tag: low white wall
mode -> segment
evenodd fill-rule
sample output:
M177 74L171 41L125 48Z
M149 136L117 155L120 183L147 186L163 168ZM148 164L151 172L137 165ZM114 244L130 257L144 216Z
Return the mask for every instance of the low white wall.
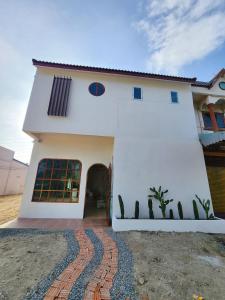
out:
M194 232L215 233L225 233L225 220L220 219L212 220L165 220L153 219L155 220L147 219L119 219L113 218L112 223L112 227L114 231L130 231L134 230L143 231L153 231L176 232Z
M40 136L40 142L35 142L33 149L30 166L28 172L20 213L20 217L31 218L83 218L83 214L86 186L86 178L89 167L97 163L101 163L108 167L112 159L113 147L113 139L111 138L88 136L54 134L44 134ZM60 159L76 159L81 161L82 165L80 188L79 203L46 203L32 202L32 196L39 161L45 158Z

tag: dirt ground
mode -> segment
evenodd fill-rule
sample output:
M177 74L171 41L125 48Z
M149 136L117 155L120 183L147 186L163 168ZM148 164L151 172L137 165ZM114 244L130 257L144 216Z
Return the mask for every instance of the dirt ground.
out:
M134 268L135 288L139 294L147 293L150 300L193 300L193 294L205 296L204 300L221 300L225 299L225 235L217 235L185 233L163 233L131 232L129 233L121 233L121 237L124 238L132 251L134 259Z
M0 225L14 219L18 216L19 209L21 201L21 195L13 195L9 196L0 196Z
M55 264L65 257L67 250L67 243L62 234L54 233L54 234L23 236L5 237L0 239L0 299L11 300L23 299L29 289L33 287L54 268Z

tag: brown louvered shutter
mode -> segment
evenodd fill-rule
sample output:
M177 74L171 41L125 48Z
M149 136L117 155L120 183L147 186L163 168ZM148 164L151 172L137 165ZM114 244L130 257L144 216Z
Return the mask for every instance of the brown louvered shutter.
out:
M67 110L69 94L71 81L71 78L67 78L55 77L54 75L54 78L52 88L49 105L48 110L48 115L57 116L66 116L67 114Z

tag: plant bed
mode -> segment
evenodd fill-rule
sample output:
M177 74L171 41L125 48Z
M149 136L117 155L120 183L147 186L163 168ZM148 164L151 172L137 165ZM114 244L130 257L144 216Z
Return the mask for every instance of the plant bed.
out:
M112 227L114 231L129 231L133 230L144 231L153 231L176 232L194 232L215 233L225 233L225 220L217 218L210 220L194 220L186 219L182 220L178 219L121 219L114 217L112 221Z

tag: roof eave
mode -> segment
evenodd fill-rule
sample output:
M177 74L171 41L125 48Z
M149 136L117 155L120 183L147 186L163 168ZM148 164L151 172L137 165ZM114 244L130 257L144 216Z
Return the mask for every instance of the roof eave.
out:
M196 82L196 78L190 78L171 76L167 75L163 75L148 73L132 71L114 69L110 69L97 67L82 66L66 64L51 62L39 61L35 59L32 60L34 66L48 67L52 68L71 69L69 70L83 71L96 72L100 73L113 74L121 75L138 77L145 78L163 80L180 82L189 83L191 84Z

